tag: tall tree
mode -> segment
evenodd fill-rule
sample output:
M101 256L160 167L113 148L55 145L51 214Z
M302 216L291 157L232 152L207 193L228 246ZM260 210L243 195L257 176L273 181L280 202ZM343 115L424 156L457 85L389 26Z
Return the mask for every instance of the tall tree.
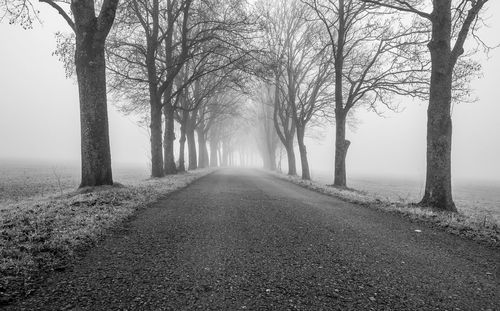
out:
M273 103L274 96L273 87L263 82L257 82L252 106L250 106L246 114L252 116L248 121L253 125L255 136L256 144L260 151L263 162L263 166L265 169L274 170L276 169L276 152L279 143L279 139L274 124L274 101Z
M173 159L173 146L167 146L165 153L161 150L164 145L162 141L162 114L166 105L170 117L169 107L177 94L182 91L182 86L175 93L173 84L184 64L189 58L190 46L188 42L188 22L192 0L168 0L163 2L158 0L125 0L120 9L120 15L117 21L117 26L111 35L107 50L110 61L108 67L112 75L112 82L113 90L123 94L122 98L126 100L128 106L139 106L144 102L137 99L136 93L144 94L146 89L149 96L149 110L151 149L151 176L160 178L165 172L170 173L175 172L175 163ZM173 121L169 120L164 134L170 138L173 134Z
M300 1L287 1L285 13L282 17L285 25L284 40L283 74L280 89L285 91L287 104L291 107L293 120L297 131L297 139L301 160L302 179L310 180L310 173L306 147L304 139L307 127L312 118L316 117L318 113L325 112L331 99L331 89L328 82L331 82L331 65L330 54L323 43L321 25L316 21L311 21L312 11Z
M274 86L274 96L270 93L263 93L273 98L273 123L279 139L285 148L287 156L288 168L288 175L297 175L295 152L294 149L294 143L296 128L292 107L289 103L287 93L283 89L284 86L282 82L284 73L285 51L287 40L291 37L293 29L288 29L291 23L287 15L289 15L287 1L279 1L275 2L265 1L259 1L256 5L256 9L257 13L260 17L261 30L262 34L258 43L262 46L260 61L264 68L258 72L258 77L268 84ZM266 91L271 90L265 87Z
M385 14L379 11L371 4L356 0L301 0L310 6L315 12L318 20L322 22L329 38L328 45L332 55L334 71L335 117L336 136L335 147L334 186L345 187L347 183L346 162L347 153L350 143L346 138L346 120L355 107L364 104L375 108L377 104L381 104L391 108L391 99L393 94L417 96L423 94L426 83L422 80L421 73L426 71L425 63L421 63L419 57L414 57L410 43L420 42L422 34L419 29L409 29L401 30L395 29L394 25L401 23L397 16ZM411 62L419 64L412 67Z
M455 68L460 58L465 52L464 45L468 36L477 26L477 21L484 6L488 0L463 0L459 1L445 0L432 0L432 12L428 13L424 10L426 6L419 1L386 0L364 0L365 2L379 5L402 12L407 12L415 14L431 24L431 38L427 45L430 53L432 67L431 72L429 94L429 103L427 113L427 152L426 183L424 195L419 204L447 211L457 211L452 197L451 176L451 154L452 132L451 105L453 96L452 94Z
M61 15L73 31L75 36L74 62L79 90L81 138L81 180L80 187L107 185L113 185L107 108L105 45L106 40L114 21L119 0L105 0L101 2L100 10L96 10L96 0L74 0L68 1L44 0L38 2L46 3ZM2 7L14 22L19 22L28 28L38 12L33 4L28 0L6 1Z

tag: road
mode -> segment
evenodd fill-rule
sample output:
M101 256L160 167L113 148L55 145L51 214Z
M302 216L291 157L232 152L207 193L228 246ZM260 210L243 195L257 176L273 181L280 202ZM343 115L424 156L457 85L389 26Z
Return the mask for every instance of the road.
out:
M500 310L500 286L497 271L500 260L500 251L410 221L398 216L347 203L308 190L260 172L239 170L219 170L141 211L132 219L111 234L69 270L53 274L42 288L26 301L7 309L18 310L314 310Z

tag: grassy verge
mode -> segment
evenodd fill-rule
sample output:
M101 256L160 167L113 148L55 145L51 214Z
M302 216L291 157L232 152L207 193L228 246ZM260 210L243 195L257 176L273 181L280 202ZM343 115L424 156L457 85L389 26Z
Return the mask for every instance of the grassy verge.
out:
M106 186L66 193L60 196L41 200L37 202L29 201L0 206L0 306L16 298L30 293L36 283L48 272L63 269L82 251L94 245L106 231L122 222L138 210L157 200L161 196L183 187L203 176L209 174L212 170L201 170L157 179L151 179L124 186Z
M304 181L300 177L284 175L276 172L271 172L274 176L291 182L308 189L340 199L344 201L388 212L397 213L409 218L414 221L420 221L442 229L453 234L466 237L473 240L495 247L500 247L500 224L493 218L483 216L479 217L460 213L453 213L436 211L430 208L420 207L405 201L393 202L369 194L365 192L359 191L352 189L343 189L318 183L313 181Z

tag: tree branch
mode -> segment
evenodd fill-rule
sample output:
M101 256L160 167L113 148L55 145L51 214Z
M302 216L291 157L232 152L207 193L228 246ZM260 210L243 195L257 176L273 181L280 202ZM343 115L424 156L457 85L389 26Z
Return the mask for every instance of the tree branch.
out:
M58 11L58 12L65 20L74 32L76 32L75 24L74 22L62 7L56 3L52 0L39 0L39 2L46 3Z

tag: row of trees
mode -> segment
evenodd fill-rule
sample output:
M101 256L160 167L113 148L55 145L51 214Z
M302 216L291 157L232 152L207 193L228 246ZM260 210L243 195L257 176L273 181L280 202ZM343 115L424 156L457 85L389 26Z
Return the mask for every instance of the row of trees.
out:
M148 120L151 136L151 176L158 177L186 170L184 152L187 141L189 169L232 163L237 153L242 164L249 147L249 133L257 140L250 139L260 149L265 167L276 168L276 149L281 145L286 152L289 174L296 175L295 141L299 149L302 178L311 179L305 142L306 132L319 123L334 122L336 128L334 186L347 186L346 159L350 141L346 139L346 123L358 107L368 107L376 111L382 107L393 109L394 95L423 98L429 101L427 135L427 165L426 188L421 204L452 211L456 210L451 194L451 101L465 99L468 83L478 67L463 55L466 39L478 26L479 17L487 0L441 0L430 3L414 0L297 0L259 1L251 5L239 0L39 0L57 10L74 32L70 35L60 35L58 52L70 72L76 73L79 88L82 144L82 187L114 183L112 179L107 114L107 95L109 90L127 111L142 114ZM37 3L26 0L1 0L0 8L11 20L29 26L38 16ZM179 159L174 158L175 126L179 127Z
M289 175L296 174L294 143L295 135L300 155L303 179L310 179L304 135L309 125L334 119L336 129L334 186L346 187L346 157L350 142L346 137L346 123L358 107L368 107L376 112L381 108L396 109L393 100L394 96L408 96L429 101L427 132L427 169L425 193L419 204L456 212L451 190L451 118L450 111L452 101L466 101L470 99L469 81L478 73L479 65L464 55L466 38L480 26L480 13L487 1L434 1L428 4L423 1L383 0L282 0L273 2L263 1L258 3L257 10L261 18L263 35L260 44L264 49L261 61L265 67L261 79L266 86L264 92L259 88L255 92L266 94L258 99L261 105L274 107L272 118L276 132L287 153Z

